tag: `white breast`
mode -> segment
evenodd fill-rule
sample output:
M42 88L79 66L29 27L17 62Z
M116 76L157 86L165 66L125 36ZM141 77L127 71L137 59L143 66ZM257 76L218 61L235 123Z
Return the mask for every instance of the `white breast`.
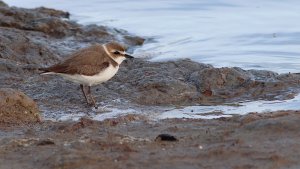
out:
M90 86L96 85L107 81L113 77L117 72L119 68L119 66L114 67L114 66L110 64L110 66L101 72L97 74L92 76L80 75L79 74L71 75L66 74L58 73L60 75L64 78L73 82Z

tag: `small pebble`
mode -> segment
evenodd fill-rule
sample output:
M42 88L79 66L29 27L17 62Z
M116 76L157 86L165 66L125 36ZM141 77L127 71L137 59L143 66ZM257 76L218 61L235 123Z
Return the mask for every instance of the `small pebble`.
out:
M167 134L161 134L157 136L155 140L156 141L178 141L178 139L174 136Z
M39 146L48 145L54 145L55 144L53 140L49 139L45 139L47 140L42 140L36 144Z

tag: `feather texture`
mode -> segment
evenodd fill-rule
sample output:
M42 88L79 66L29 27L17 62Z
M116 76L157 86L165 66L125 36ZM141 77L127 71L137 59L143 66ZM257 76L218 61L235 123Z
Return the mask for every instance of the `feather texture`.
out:
M82 49L70 55L66 60L61 63L52 66L47 68L41 68L40 70L44 73L50 73L48 72L67 74L72 75L76 74L90 76L97 74L98 74L102 71L107 68L111 65L114 67L118 67L118 63L110 57L108 55L103 49L103 45L93 45L87 48Z

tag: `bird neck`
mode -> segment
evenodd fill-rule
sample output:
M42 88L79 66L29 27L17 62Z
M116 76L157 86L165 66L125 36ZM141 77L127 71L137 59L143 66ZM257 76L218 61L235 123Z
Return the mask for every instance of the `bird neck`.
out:
M127 58L124 57L118 57L113 60L116 61L119 65Z

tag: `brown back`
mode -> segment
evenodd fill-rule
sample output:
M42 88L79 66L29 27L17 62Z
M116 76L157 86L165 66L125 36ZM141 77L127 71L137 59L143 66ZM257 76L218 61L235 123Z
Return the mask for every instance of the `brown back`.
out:
M46 72L52 72L59 73L72 74L93 75L94 75L102 71L106 68L111 64L116 67L118 64L106 54L102 46L103 45L96 44L98 45L93 45L87 48L82 49L70 55L68 59L67 59L63 62L52 66L48 68L40 69Z

